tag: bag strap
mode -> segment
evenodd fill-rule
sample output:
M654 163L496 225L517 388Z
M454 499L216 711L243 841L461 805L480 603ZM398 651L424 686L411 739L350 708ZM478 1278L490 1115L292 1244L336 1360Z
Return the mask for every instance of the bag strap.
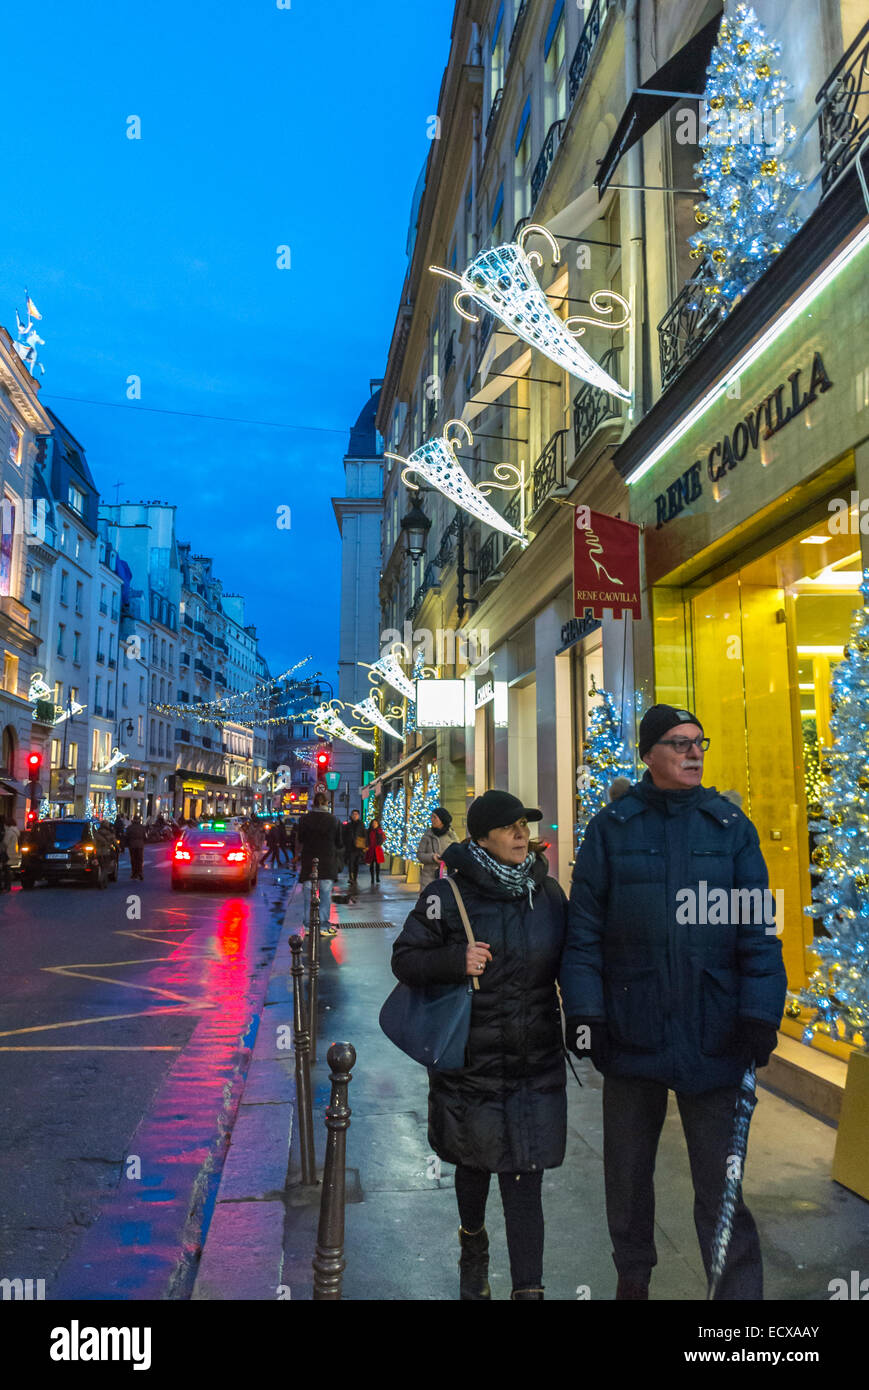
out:
M475 940L468 916L467 911L459 890L453 878L448 876L447 881L450 885L455 896L457 905L461 919L463 923L467 938L470 945L476 945ZM472 985L475 990L479 990L479 983L478 978L472 977Z

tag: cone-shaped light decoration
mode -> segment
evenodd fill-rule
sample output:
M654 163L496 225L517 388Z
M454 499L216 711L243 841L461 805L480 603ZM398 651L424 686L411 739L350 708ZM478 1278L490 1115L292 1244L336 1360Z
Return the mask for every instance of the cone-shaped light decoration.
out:
M385 733L404 743L404 737L396 731L383 716L373 696L369 696L362 702L352 706L352 713L360 718L368 721L380 728Z
M461 276L440 267L429 267L433 272L456 281L461 287L454 300L457 312L469 321L478 322L478 316L468 313L459 302L466 295L490 311L511 331L528 344L542 352L570 374L622 399L630 400L630 393L618 384L580 345L571 329L571 325L592 325L616 330L628 326L631 318L630 305L614 291L597 291L590 296L590 303L596 314L612 314L612 302L607 308L606 301L614 301L622 307L625 316L621 321L610 323L580 316L561 320L554 312L533 271L532 262L542 265L542 258L538 252L525 253L524 242L531 233L544 236L552 247L554 263L561 259L557 244L547 229L533 224L522 229L516 242L485 250L473 259ZM586 330L579 326L578 336Z
M344 723L329 705L324 704L304 716L304 722L309 722L322 729L332 737L340 739L359 749L367 751L374 751L374 745L363 740L349 728Z
M370 670L380 675L395 689L403 696L411 701L415 701L415 687L411 680L406 676L396 656L390 653L370 666Z
M406 464L401 478L410 487L417 487L408 478L408 473L416 472L453 502L491 527L527 545L527 538L507 522L488 502L463 469L456 456L456 440L449 438L448 431L453 424L464 432L470 444L473 444L473 435L466 424L459 420L450 420L445 426L442 436L429 440L407 458L391 453L384 455Z

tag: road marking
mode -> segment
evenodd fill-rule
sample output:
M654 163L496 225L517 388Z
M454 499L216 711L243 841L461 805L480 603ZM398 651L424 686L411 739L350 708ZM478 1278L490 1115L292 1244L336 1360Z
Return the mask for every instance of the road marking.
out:
M140 1017L146 1017L160 1015L173 1015L188 1016L199 1011L195 1009L167 1008L155 1008L137 1012L67 1021L8 1030L0 1032L0 1037L21 1035L25 1035L41 1031L47 1031L70 1027L74 1027L110 1021L120 1021ZM204 1006L202 1011L213 1006Z
M162 997L190 1004L198 1004L197 1000L179 993L144 984L135 984L114 978L97 975L83 969L83 965L92 964L98 967L122 967L134 964L147 963L169 963L178 964L169 956L157 958L144 958L127 961L83 963L79 965L69 965L41 968L48 973L56 973L68 978L79 978L112 984L125 989L153 993Z
M133 1051L178 1052L183 1049L179 1046L141 1045L108 1045L87 1044L83 1045L64 1045L0 1046L0 1052L60 1052L99 1051Z

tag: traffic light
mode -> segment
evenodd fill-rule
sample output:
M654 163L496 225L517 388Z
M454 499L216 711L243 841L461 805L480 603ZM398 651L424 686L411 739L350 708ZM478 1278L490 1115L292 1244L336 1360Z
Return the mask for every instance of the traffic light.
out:
M42 756L39 752L31 752L28 756L28 765L29 775L31 780L37 780L41 766Z
M38 818L38 812L33 809L27 811L25 819L26 825L28 827L34 824Z
M317 767L318 773L322 776L328 770L330 763L330 755L327 751L322 751L317 754Z

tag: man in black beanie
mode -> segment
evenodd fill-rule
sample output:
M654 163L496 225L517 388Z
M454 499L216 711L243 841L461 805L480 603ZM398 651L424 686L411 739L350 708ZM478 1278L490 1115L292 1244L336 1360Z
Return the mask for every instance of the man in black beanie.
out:
M781 944L766 912L768 877L755 827L739 808L701 781L708 742L699 719L691 710L656 704L643 716L638 752L648 768L640 782L591 818L574 866L566 945L560 975L569 1048L603 1072L604 1156L607 1215L618 1279L617 1299L646 1299L655 1255L653 1169L670 1090L675 1092L688 1150L695 1193L695 1223L707 1276L719 1202L727 1174L737 1088L747 1065L765 1066L774 1047L787 991ZM755 1300L763 1297L761 1252L756 1227L740 1196L735 1212L729 1253L716 1297L726 1300ZM716 889L719 911L706 912Z

